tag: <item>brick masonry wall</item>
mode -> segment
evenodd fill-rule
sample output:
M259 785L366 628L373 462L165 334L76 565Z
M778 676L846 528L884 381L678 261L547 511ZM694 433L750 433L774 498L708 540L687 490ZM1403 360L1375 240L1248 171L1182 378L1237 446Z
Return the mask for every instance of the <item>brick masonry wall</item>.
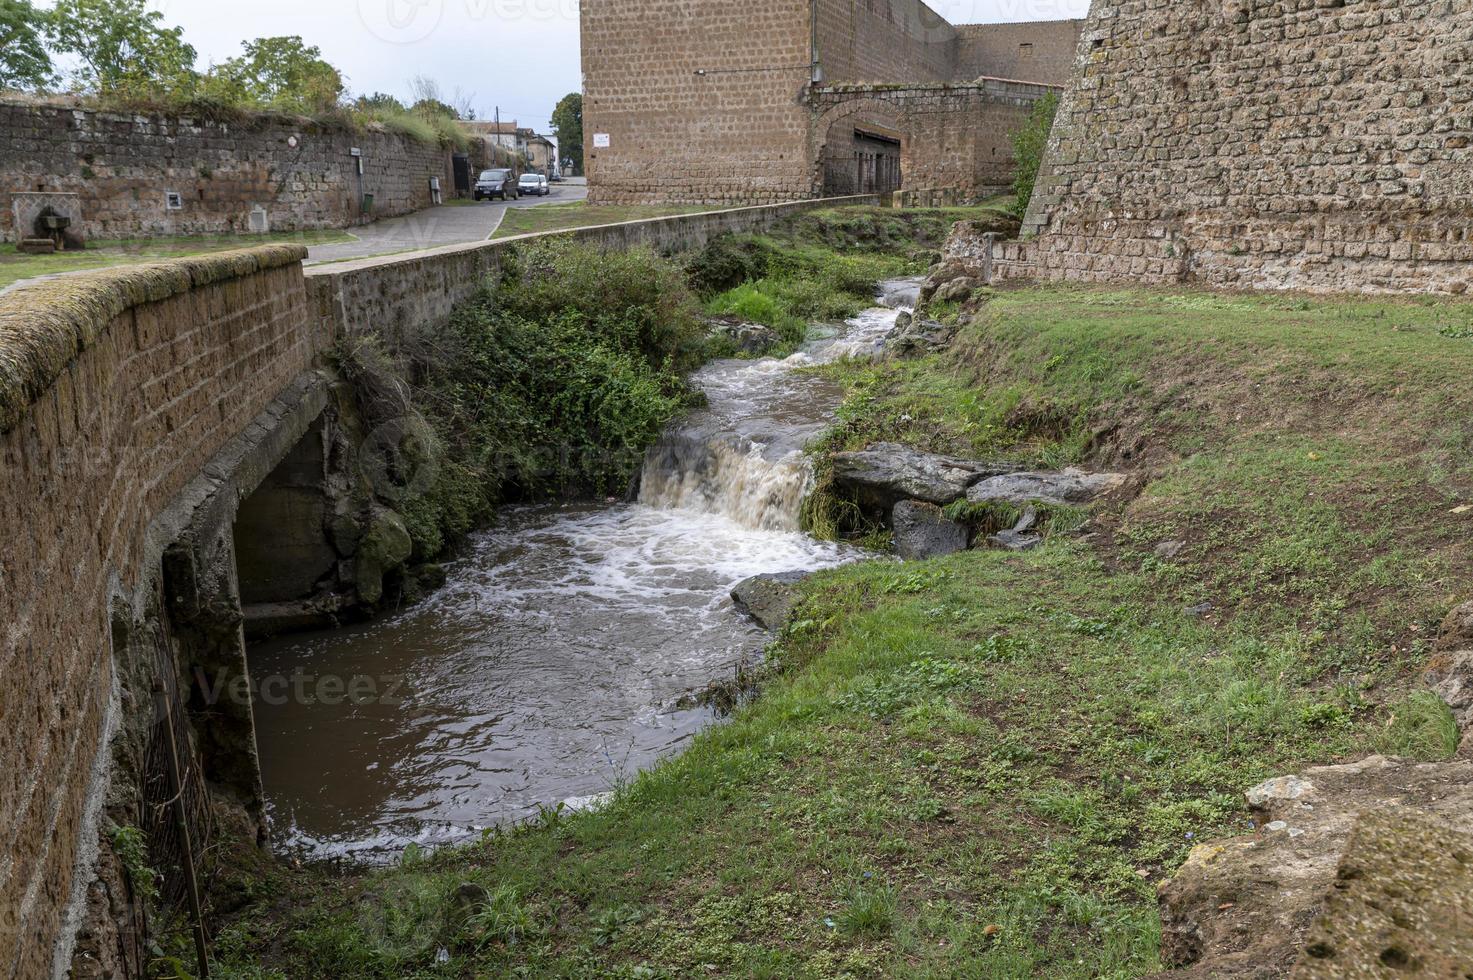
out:
M591 201L601 203L763 204L818 196L820 143L829 130L809 104L813 4L808 0L758 0L739 6L687 0L585 0L580 11L585 85L585 153ZM984 73L971 64L959 72L960 33L919 0L816 0L818 53L826 84L970 81ZM1077 37L1078 21L1068 26L1041 28L1039 36L1055 46L1061 36ZM977 155L969 148L946 145L927 156ZM966 128L930 125L922 135L952 135ZM978 159L993 160L993 146L987 145ZM608 147L593 145L597 134L607 135ZM989 182L991 176L979 175L971 183ZM1019 27L998 28L1016 36Z
M826 84L916 81L948 81L954 76L956 30L920 0L818 0L818 40L819 56Z
M108 622L114 589L133 590L141 580L146 529L227 441L243 430L276 394L309 366L328 338L310 329L298 249L278 247L174 264L75 277L13 291L0 300L0 362L9 367L40 362L22 355L30 336L53 350L69 334L56 329L59 318L70 317L75 353L49 382L42 375L22 379L29 390L45 387L0 434L0 693L0 927L0 976L49 976L65 909L73 895L79 846L94 830L85 819L94 766L104 750L104 720L114 681ZM16 385L15 372L0 372L0 385ZM131 692L134 705L148 705L148 692Z
M590 0L582 5L581 28L585 93L585 158L591 202L641 203L758 204L808 197L810 182L803 144L807 118L801 99L810 72L809 0L755 0L746 4L653 0L636 3ZM608 134L609 147L594 146L594 134Z
M1081 69L1066 95L1024 231L1039 234L1030 254L1034 272L1050 277L1094 281L1167 282L1191 280L1217 286L1326 291L1466 291L1473 276L1473 114L1473 0L1096 0L1081 43Z
M984 76L1021 80L1064 86L1072 78L1083 19L1010 24L968 25L957 27L955 80L962 81Z
M375 195L374 217L397 215L430 206L429 178L439 176L448 197L454 186L448 151L396 134L327 128L302 120L262 116L243 123L0 102L0 236L15 239L9 196L17 192L60 191L80 194L87 238L110 239L166 235L228 234L248 231L251 209L264 206L274 232L347 227L369 218L359 211L360 191ZM169 211L164 198L170 190L182 195L183 209ZM365 173L360 180L351 148L361 149Z
M954 192L959 199L978 200L1010 187L1017 168L1010 137L1024 124L1034 103L1056 88L990 79L963 85L953 84L868 86L864 85L830 86L814 90L811 101L819 118L814 128L812 153L817 160L827 153L845 154L855 128L894 133L902 140L902 178L904 188Z

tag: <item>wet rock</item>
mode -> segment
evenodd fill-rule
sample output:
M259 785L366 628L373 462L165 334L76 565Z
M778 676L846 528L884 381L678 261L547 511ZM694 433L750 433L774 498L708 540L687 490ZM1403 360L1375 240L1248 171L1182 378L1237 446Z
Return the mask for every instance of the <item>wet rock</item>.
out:
M897 502L892 510L892 522L895 552L906 560L922 560L951 554L968 549L969 533L966 525L947 519L939 506L912 500Z
M368 526L359 544L355 560L355 580L359 597L366 603L376 603L382 598L384 575L402 565L411 556L413 549L412 539L402 518L394 511L375 505Z
M1468 976L1473 963L1473 861L1473 836L1451 829L1446 822L1413 812L1365 812L1355 825L1321 915L1309 931L1304 949L1291 975L1292 980L1328 980L1332 978L1392 976L1404 971L1423 976L1450 977Z
M839 453L833 457L833 478L839 487L852 493L862 508L873 513L886 514L899 501L909 499L944 506L962 498L970 487L985 478L1010 471L1007 466L929 454L896 444L880 443L862 451Z
M1028 506L1017 524L1011 529L1001 531L988 537L987 541L992 546L1011 551L1020 552L1032 550L1043 544L1043 536L1034 530L1038 521L1038 514L1034 507Z
M777 631L785 625L801 596L799 585L812 574L804 571L758 575L738 583L731 591L731 596L737 607L751 617L765 629Z
M742 321L735 318L719 318L709 321L714 332L731 340L740 352L755 355L763 354L777 345L780 339L777 333L766 325Z
M935 352L950 347L959 329L958 325L947 325L934 320L911 317L903 326L899 323L886 342L886 351L895 356L909 356Z
M1058 473L1042 472L1013 473L989 477L971 486L965 495L970 502L979 503L998 501L1021 506L1031 503L1041 503L1059 506L1087 504L1100 496L1124 486L1128 478L1124 474L1104 473L1088 473L1075 469L1067 469Z
M1457 832L1473 832L1473 760L1431 764L1375 756L1350 765L1316 768L1256 785L1247 795L1259 833L1197 846L1174 878L1159 889L1163 931L1163 960L1168 967L1186 970L1164 976L1200 978L1282 977L1289 972L1325 902L1357 820L1365 813L1412 813L1429 817Z

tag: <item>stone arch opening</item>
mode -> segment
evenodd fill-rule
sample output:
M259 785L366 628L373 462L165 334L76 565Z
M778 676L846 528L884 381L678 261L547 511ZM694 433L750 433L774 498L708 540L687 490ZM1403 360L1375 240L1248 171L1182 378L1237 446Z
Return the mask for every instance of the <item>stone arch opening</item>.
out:
M905 183L910 136L903 114L892 105L872 99L845 102L826 111L815 124L814 181L822 196L842 196L858 194L888 194L901 189Z

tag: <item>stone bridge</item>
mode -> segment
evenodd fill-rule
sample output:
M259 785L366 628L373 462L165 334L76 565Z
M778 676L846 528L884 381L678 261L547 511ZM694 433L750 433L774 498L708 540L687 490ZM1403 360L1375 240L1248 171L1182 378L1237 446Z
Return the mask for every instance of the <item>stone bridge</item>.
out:
M978 201L1010 189L1017 168L1011 138L1024 125L1036 101L1062 90L1056 86L981 77L969 83L925 83L898 85L839 85L811 88L808 97L811 115L808 153L813 165L813 184L824 195L912 190L946 192L953 204Z
M145 803L178 805L192 834L221 833L267 842L243 629L248 602L268 602L300 555L286 528L256 519L246 536L237 532L265 495L293 495L314 521L344 433L331 431L335 402L344 388L326 356L341 338L373 331L392 345L443 325L453 307L498 273L509 239L303 270L301 246L274 246L39 281L0 296L0 763L0 977L129 976L142 971L137 910L113 845L114 827L143 827L151 848L190 849L170 820L150 829ZM835 203L877 203L873 197L738 209L579 230L564 235L611 248L647 244L667 251L699 246L716 233L762 230L797 212Z

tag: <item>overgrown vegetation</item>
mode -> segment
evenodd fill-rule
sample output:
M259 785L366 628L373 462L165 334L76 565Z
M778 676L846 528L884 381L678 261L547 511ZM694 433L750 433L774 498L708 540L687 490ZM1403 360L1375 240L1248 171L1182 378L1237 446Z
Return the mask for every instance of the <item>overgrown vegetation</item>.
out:
M222 957L250 976L838 976L1137 977L1159 969L1155 886L1203 839L1252 831L1239 794L1259 779L1379 750L1445 758L1456 734L1446 707L1414 687L1443 613L1468 595L1473 347L1453 335L1473 324L1473 305L1443 301L1329 300L1054 287L1000 293L945 356L832 370L852 392L829 449L886 439L946 452L1135 468L1146 480L1139 497L1026 555L976 551L921 564L865 563L821 574L776 645L762 696L591 814L550 813L532 826L490 833L481 844L369 874L281 877L274 902L238 919L218 941Z
M1059 106L1059 97L1057 93L1051 92L1034 104L1028 119L1022 128L1012 134L1011 139L1017 164L1017 171L1014 181L1014 213L1020 219L1025 215L1031 198Z
M413 399L430 421L439 442L438 466L431 484L405 503L418 554L428 558L488 516L492 507L505 501L624 493L649 444L690 399L683 375L703 359L706 330L678 266L646 250L607 252L565 241L526 246L504 267L500 283L455 312L449 329L411 349L417 388Z

